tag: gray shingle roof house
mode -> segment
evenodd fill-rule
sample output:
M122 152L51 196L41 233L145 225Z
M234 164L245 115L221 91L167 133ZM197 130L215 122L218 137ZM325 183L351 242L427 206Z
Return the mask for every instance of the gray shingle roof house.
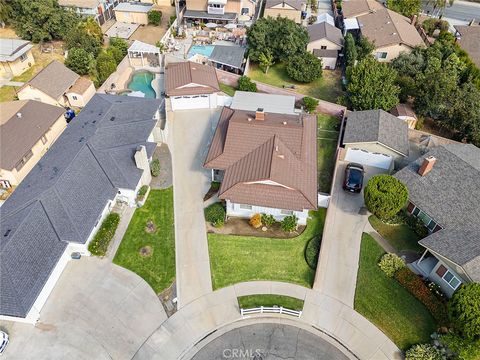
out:
M149 140L158 118L159 101L131 97L97 94L74 120L8 199L0 209L0 262L0 318L21 318L36 322L40 310L73 251L87 253L87 245L115 199L127 192L135 194L149 168L140 168L137 155L144 151L149 159L157 145Z
M452 293L456 285L448 287L442 274L440 278L436 272L440 265L444 266L462 281L480 281L480 149L470 144L450 144L436 147L394 175L405 184L409 190L410 203L407 210L423 220L432 233L419 242L440 260L435 266L427 271L425 275L430 277L445 289L447 293Z

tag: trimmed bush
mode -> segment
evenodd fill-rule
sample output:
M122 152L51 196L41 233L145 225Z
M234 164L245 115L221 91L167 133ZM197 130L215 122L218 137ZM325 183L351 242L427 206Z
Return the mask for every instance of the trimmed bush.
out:
M137 194L137 200L142 201L144 198L148 190L148 186L147 185L143 185L139 190Z
M448 304L449 316L456 329L467 339L480 339L480 283L470 283L468 284L463 284L453 295Z
M291 232L297 229L298 219L295 215L289 215L291 216L287 216L282 220L281 225L282 230L286 232Z
M205 208L204 212L206 221L210 222L214 226L218 227L219 224L223 225L225 218L226 213L222 203L218 202L213 204L212 204L206 208Z
M433 316L439 323L441 325L448 325L448 320L446 304L437 298L429 289L427 285L423 282L421 278L406 267L396 271L395 276L396 280L416 298L426 306Z
M305 249L305 259L310 268L314 270L316 269L318 261L320 248L321 244L321 235L317 235L308 241L307 245Z
M404 260L393 253L388 253L384 255L383 255L381 259L378 264L380 268L388 277L393 278L396 272L401 269L405 267L405 265L406 265Z
M257 86L249 77L245 76L241 76L238 80L238 87L237 89L241 91L253 92L257 92Z
M111 37L109 40L109 45L118 49L119 49L122 56L122 59L127 55L129 46L126 40L116 37Z
M119 223L120 219L120 215L117 213L110 213L105 219L102 224L100 228L96 234L93 240L89 244L88 248L92 255L99 256L105 256L108 248L108 246L114 235Z
M269 214L267 214L263 213L262 215L261 213L261 220L264 225L268 227L271 227L276 221L273 215Z
M150 167L152 176L156 177L159 176L161 168L159 159L153 159L151 162Z
M160 11L152 10L148 12L148 23L153 25L155 26L159 26L161 22L162 16L162 12Z
M316 109L317 105L318 107L319 100L307 96L302 99L303 106L304 105L306 110L310 113L313 113Z
M261 227L262 225L261 215L257 213L252 216L249 221L249 224L256 229Z
M309 52L305 52L300 55L295 55L290 58L287 64L286 69L287 75L291 78L299 82L309 83L322 76L322 62L316 56Z
M422 238L426 237L429 233L429 232L422 220L412 215L407 215L406 218L406 223L418 236Z
M93 55L82 48L71 48L68 52L68 56L65 61L65 65L70 69L80 75L86 75L90 73L92 66L95 66L94 59Z
M439 339L441 344L456 355L455 359L464 360L476 360L480 359L480 339L474 340L468 340L463 338L459 335L455 333L449 333L445 335L441 335Z
M432 345L428 344L418 344L411 347L406 353L405 360L441 360L443 359L439 350Z
M381 174L372 177L365 188L364 195L365 204L369 211L382 220L386 220L391 218L397 214L405 205L408 199L408 190L404 184L394 177L390 175Z

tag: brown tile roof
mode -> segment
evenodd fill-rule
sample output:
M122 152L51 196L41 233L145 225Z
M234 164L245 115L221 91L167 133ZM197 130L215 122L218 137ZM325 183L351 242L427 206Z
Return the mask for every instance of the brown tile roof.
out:
M165 71L165 82L166 94L170 96L187 95L206 94L214 93L220 91L217 75L214 67L206 65L199 64L192 62L181 62L168 65Z
M10 170L14 168L16 163L26 154L62 115L64 111L63 108L32 100L18 101L0 103L0 154L0 168ZM16 116L20 113L21 117Z
M91 80L86 77L80 77L68 91L69 92L79 94L84 94L84 93L93 83Z
M343 0L342 3L342 12L344 17L347 18L355 17L366 14L372 11L377 10L384 8L382 4L374 0Z
M291 210L317 209L316 125L316 117L308 115L290 115L265 113L265 120L255 120L255 113L250 111L235 110L225 107L222 112L204 166L208 168L226 170L220 191L220 198L235 202Z
M56 60L54 60L32 78L24 87L29 85L40 90L51 97L57 99L65 93L77 80L80 76L68 68L63 64Z
M476 66L480 68L480 26L464 26L456 25L455 28L461 36L457 41L461 48L466 51Z
M340 29L326 22L323 22L315 24L306 27L309 37L309 43L317 40L326 38L328 40L340 46L343 46L343 37Z
M361 33L371 41L375 43L376 48L389 45L400 44L404 44L412 47L425 45L420 35L416 29L411 23L411 20L395 12L388 9L383 8L374 12L361 16L357 18L360 27Z

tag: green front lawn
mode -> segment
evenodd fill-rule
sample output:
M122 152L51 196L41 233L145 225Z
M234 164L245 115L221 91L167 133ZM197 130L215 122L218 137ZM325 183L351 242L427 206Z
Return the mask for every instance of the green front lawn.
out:
M16 99L16 94L15 87L11 86L4 86L0 88L0 102L4 102L13 101ZM19 89L21 88L17 88L17 90Z
M383 223L380 219L373 215L372 214L369 218L370 223L375 230L383 237L398 251L406 250L410 250L420 252L425 249L417 242L421 239L410 227L404 224L396 225L391 225Z
M297 82L289 78L286 72L284 63L279 63L272 66L266 75L257 64L251 63L250 67L247 74L251 79L278 87L283 87L283 85L295 85L295 91L308 96L332 102L336 102L337 97L343 95L343 91L341 89L341 75L340 71L324 70L322 77L308 84Z
M173 187L162 190L151 190L143 207L136 209L131 221L113 261L116 264L126 268L138 274L150 285L157 294L171 285L175 277L175 249L174 226L173 193ZM148 221L153 221L155 229L147 229ZM147 250L141 255L141 249Z
M244 309L255 308L262 306L267 307L272 307L276 306L299 311L303 310L304 305L304 301L302 300L287 296L266 294L260 294L258 295L251 295L238 297L239 307Z
M288 239L266 238L216 234L208 234L209 249L213 288L216 289L244 281L263 280L282 281L295 283L308 287L312 286L315 274L305 261L304 252L308 240L317 235L322 234L326 210L321 209L309 213L311 217L304 232L297 237Z
M338 127L339 119L330 115L318 114L317 117L318 132L317 147L317 164L319 187L319 191L322 192L329 193L330 191L334 168L335 162L335 157L338 135L338 131L334 130Z
M221 83L219 83L220 87L220 90L224 92L226 94L232 97L234 96L236 89L233 87L232 86Z
M436 330L436 322L425 306L416 299L394 279L387 277L380 269L377 264L384 251L370 235L364 233L362 238L360 258L355 299L355 310L367 318L379 328L398 346L404 350L417 343L430 343L430 334Z

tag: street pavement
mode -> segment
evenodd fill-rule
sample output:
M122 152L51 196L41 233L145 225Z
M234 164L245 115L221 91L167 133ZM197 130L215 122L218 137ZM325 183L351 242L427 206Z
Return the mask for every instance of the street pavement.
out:
M176 248L176 267L177 307L181 308L190 302L212 291L208 246L204 216L204 209L203 198L209 187L211 180L211 172L203 168L203 164L208 151L208 145L212 138L215 126L220 114L221 108L211 110L190 110L171 112L167 113L170 147L172 155L172 161L174 193L175 236Z
M474 19L475 19L477 23L480 21L480 3L476 3L465 1L455 0L452 6L447 5L443 12L443 18L448 21L453 20L452 23L456 24L467 23ZM438 16L438 9L435 13L432 5L433 1L432 0L428 6L428 1L423 0L423 10L426 14Z

